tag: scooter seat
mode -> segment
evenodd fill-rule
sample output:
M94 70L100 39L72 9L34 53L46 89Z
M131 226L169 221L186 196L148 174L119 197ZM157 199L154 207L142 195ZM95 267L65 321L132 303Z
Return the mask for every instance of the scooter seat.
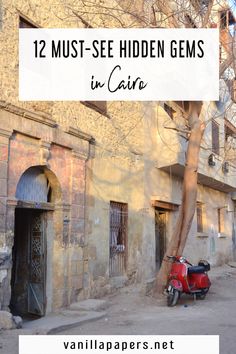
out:
M191 266L189 267L188 268L188 274L192 274L195 273L199 274L200 273L204 273L205 271L205 267L203 266Z

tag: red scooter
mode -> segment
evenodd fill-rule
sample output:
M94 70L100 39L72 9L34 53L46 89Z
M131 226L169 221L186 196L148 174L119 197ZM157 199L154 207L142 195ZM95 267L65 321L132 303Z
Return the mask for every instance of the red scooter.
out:
M175 306L182 293L192 294L193 295L200 299L204 299L211 285L207 272L210 270L210 264L206 261L203 260L199 261L198 266L193 266L185 257L175 256L167 256L168 259L173 262L169 276L168 281L167 290L166 288L167 296L167 306Z

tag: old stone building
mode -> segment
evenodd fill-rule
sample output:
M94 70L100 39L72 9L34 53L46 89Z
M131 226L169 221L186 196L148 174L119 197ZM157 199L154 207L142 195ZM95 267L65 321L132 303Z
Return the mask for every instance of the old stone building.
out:
M56 124L48 118L43 119L40 115L23 110L12 105L1 102L1 209L2 213L1 222L1 242L2 256L7 255L12 258L12 265L9 261L8 276L3 279L3 289L2 308L7 307L11 296L12 308L23 313L29 311L44 315L47 298L47 311L51 311L53 302L54 308L67 305L77 294L78 290L82 288L83 278L83 252L80 246L84 243L85 171L85 164L92 138L75 130L64 132L58 128Z
M181 122L182 104L153 102L19 102L18 97L18 29L34 27L120 27L132 22L123 3L109 0L101 16L91 6L87 14L81 17L81 2L75 6L73 2L33 1L15 1L3 0L0 21L0 214L0 309L11 309L14 313L43 315L83 298L100 296L128 282L138 281L145 284L152 279L159 268L167 243L173 230L181 201L181 187L186 147L186 139L167 127L174 127ZM226 112L220 103L205 104L203 115L208 122L202 149L199 172L199 189L196 215L185 252L193 262L205 257L216 266L232 259L235 248L234 219L234 193L236 186L234 160L224 153L227 143L235 135L234 104ZM144 15L135 25L143 27L147 20ZM113 14L109 17L109 8L113 8ZM139 5L137 11L145 11ZM218 18L219 8L214 15ZM105 6L101 1L96 3Z
M126 180L135 163L141 132L140 104L85 103L41 102L18 102L18 29L40 27L86 27L86 21L76 16L63 5L54 4L44 1L34 3L22 1L15 2L3 1L1 10L0 55L1 77L0 118L1 138L1 195L1 228L0 249L1 257L0 274L1 288L0 297L1 309L10 309L15 313L23 315L28 313L42 315L68 305L80 298L97 295L110 290L109 281L109 233L109 204L104 207L105 193L104 184L115 188L106 188L110 200L126 203L127 190L133 195L132 184L125 183L125 190L119 193L119 180L123 174ZM102 26L116 26L106 17L96 19ZM106 232L100 230L98 236L93 225L103 226ZM96 211L106 212L106 217L102 221ZM102 182L102 186L96 186L96 178ZM142 180L135 177L141 186ZM132 208L132 203L130 197L128 201ZM128 113L131 117L130 122L127 118Z

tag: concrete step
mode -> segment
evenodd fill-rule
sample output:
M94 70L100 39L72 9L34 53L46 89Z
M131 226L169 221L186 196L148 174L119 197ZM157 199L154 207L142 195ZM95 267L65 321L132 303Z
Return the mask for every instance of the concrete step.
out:
M98 320L102 318L107 315L106 312L99 312L95 311L81 312L76 311L64 310L59 313L51 314L36 320L28 321L23 322L22 328L29 331L33 334L52 334L84 324L93 321Z
M108 306L108 302L106 300L96 299L89 299L81 301L72 304L70 305L69 310L76 311L101 311L105 310Z
M233 268L236 268L236 262L234 261L232 261L228 263L229 266Z
M119 288L123 288L126 284L128 280L128 277L126 276L115 276L110 278L110 283L113 289L114 288L119 289Z

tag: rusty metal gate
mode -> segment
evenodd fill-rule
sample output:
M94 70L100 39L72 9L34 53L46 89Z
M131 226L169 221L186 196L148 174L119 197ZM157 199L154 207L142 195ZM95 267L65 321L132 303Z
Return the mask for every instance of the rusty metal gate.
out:
M44 214L35 212L32 215L30 228L29 263L29 269L28 298L28 312L34 314L42 316L45 314L45 280L46 256L45 237L45 233L44 231L45 227Z
M125 203L113 202L113 200L110 204L110 265L109 263L110 276L119 276L124 274L126 270L127 252L127 233L128 211L128 205Z
M15 215L15 235L14 239L12 273L11 285L12 289L11 296L11 309L15 315L28 316L29 313L35 315L42 316L45 314L46 302L46 297L45 293L46 289L46 253L45 230L45 226L46 212L42 210L38 210L25 208L16 208Z

